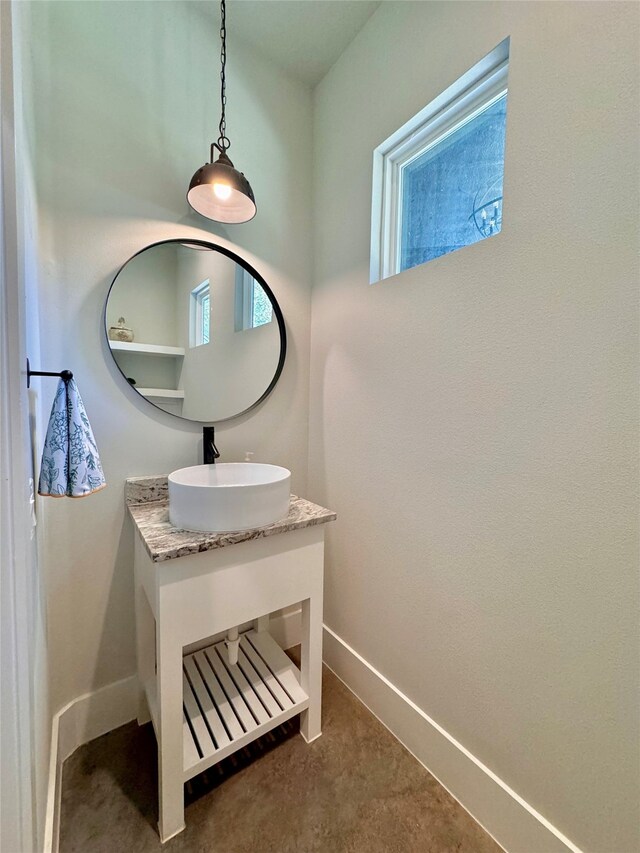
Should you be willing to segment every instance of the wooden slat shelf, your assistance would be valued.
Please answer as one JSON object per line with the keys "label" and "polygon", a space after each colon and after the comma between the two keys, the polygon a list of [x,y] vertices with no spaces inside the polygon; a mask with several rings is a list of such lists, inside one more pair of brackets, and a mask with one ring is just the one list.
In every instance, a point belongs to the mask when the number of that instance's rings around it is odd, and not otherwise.
{"label": "wooden slat shelf", "polygon": [[[241,635],[238,664],[229,664],[226,643],[222,641],[183,657],[183,724],[184,782],[191,778],[307,708],[310,701],[300,685],[299,671],[267,631],[250,631]],[[148,683],[145,690],[154,725],[156,712],[155,684]]]}

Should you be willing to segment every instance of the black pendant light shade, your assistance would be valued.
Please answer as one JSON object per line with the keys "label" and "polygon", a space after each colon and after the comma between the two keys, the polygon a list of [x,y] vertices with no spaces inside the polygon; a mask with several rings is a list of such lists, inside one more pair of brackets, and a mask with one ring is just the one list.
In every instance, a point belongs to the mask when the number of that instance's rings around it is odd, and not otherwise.
{"label": "black pendant light shade", "polygon": [[[187,195],[188,203],[195,211],[212,220],[224,223],[242,223],[250,220],[256,215],[256,205],[252,189],[244,174],[236,170],[227,154],[231,143],[226,134],[226,13],[225,0],[221,0],[221,26],[220,30],[221,48],[220,60],[221,64],[221,113],[218,142],[212,143],[210,162],[201,167],[192,177]],[[214,163],[214,149],[218,149],[219,155],[218,160]]]}
{"label": "black pendant light shade", "polygon": [[237,171],[225,152],[221,149],[218,161],[214,162],[213,152],[215,143],[212,147],[211,162],[202,166],[192,177],[187,195],[188,203],[195,211],[212,220],[224,223],[242,223],[250,220],[256,215],[256,206],[252,188],[243,173]]}

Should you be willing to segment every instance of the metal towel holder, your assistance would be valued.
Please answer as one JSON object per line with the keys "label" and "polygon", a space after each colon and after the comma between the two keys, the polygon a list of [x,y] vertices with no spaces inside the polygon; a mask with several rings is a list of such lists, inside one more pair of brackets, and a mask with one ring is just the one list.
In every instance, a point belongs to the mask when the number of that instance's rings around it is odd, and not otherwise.
{"label": "metal towel holder", "polygon": [[31,370],[29,360],[27,357],[27,388],[30,388],[31,380],[31,376],[55,376],[60,378],[67,384],[73,377],[73,373],[67,369],[60,372],[52,372]]}

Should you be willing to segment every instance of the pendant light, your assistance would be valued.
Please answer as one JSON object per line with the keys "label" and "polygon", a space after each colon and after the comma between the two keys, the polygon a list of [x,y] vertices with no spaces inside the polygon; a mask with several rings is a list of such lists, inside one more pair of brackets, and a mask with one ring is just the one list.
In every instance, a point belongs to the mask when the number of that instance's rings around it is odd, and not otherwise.
{"label": "pendant light", "polygon": [[[231,143],[226,134],[225,110],[226,106],[226,17],[225,0],[221,0],[221,26],[220,30],[221,46],[221,112],[218,141],[211,144],[210,162],[202,166],[192,177],[187,195],[188,204],[197,212],[214,221],[225,223],[242,223],[250,220],[256,215],[256,205],[252,189],[244,174],[236,170],[227,154]],[[218,160],[214,163],[214,148],[219,152]]]}

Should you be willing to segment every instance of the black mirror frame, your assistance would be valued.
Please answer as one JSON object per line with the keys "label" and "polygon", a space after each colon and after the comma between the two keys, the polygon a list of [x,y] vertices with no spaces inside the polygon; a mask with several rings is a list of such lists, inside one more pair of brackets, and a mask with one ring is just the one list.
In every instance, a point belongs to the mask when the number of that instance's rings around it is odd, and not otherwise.
{"label": "black mirror frame", "polygon": [[[246,414],[261,404],[273,390],[281,375],[286,357],[287,345],[286,329],[282,312],[278,303],[271,289],[262,276],[244,259],[232,251],[218,244],[194,238],[183,237],[168,239],[149,244],[136,252],[118,269],[109,287],[105,300],[103,312],[103,324],[106,341],[113,360],[118,370],[123,377],[128,387],[133,389],[143,401],[166,414],[191,423],[208,424],[218,424],[227,422]],[[166,410],[138,392],[136,388],[128,382],[126,376],[111,351],[108,333],[107,306],[111,292],[119,276],[134,259],[144,252],[155,247],[172,243],[189,244],[217,251],[239,264],[260,284],[270,300],[278,326],[280,337],[280,353],[278,363],[273,377],[267,388],[257,400],[245,409],[231,416],[217,420],[198,420],[184,417]]]}

